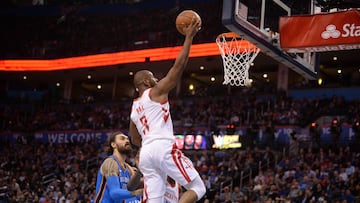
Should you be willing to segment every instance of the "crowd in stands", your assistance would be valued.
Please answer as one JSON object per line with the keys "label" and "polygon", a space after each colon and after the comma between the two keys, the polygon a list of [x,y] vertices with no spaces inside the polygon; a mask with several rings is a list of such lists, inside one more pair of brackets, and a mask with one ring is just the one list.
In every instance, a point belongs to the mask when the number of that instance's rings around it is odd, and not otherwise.
{"label": "crowd in stands", "polygon": [[285,156],[275,167],[269,167],[264,170],[259,170],[257,175],[248,182],[250,183],[240,189],[236,187],[234,189],[227,187],[223,188],[222,193],[217,193],[215,197],[217,202],[254,202],[258,203],[267,202],[291,202],[295,203],[312,202],[343,202],[352,203],[359,202],[360,198],[360,173],[359,169],[360,163],[360,154],[352,152],[349,147],[344,148],[332,149],[321,149],[315,152],[310,149],[300,149],[298,156],[294,159],[290,159]]}
{"label": "crowd in stands", "polygon": [[[188,151],[184,151],[192,160],[196,168],[199,172],[207,188],[207,193],[201,202],[228,203],[238,203],[292,202],[296,203],[311,202],[341,202],[354,203],[360,201],[360,154],[351,151],[350,147],[334,149],[325,149],[321,148],[316,151],[309,148],[299,150],[297,156],[293,158],[272,150],[268,147],[264,150],[260,150],[256,147],[252,148],[243,149]],[[73,203],[92,202],[95,192],[96,175],[100,163],[106,156],[104,147],[96,144],[90,143],[61,144],[27,143],[22,142],[13,145],[1,144],[0,153],[0,203],[16,202]],[[127,161],[132,165],[134,161],[135,152]],[[89,165],[87,160],[98,158],[96,163]],[[241,174],[248,177],[241,180]]]}
{"label": "crowd in stands", "polygon": [[[32,16],[20,15],[12,16],[3,22],[7,27],[6,32],[0,33],[0,41],[3,47],[6,52],[0,52],[0,58],[59,58],[83,55],[105,53],[119,51],[170,46],[177,46],[182,44],[183,38],[177,31],[175,25],[175,19],[178,13],[182,10],[190,8],[197,11],[202,17],[202,29],[194,40],[194,43],[210,42],[214,42],[217,35],[226,29],[221,24],[221,6],[222,2],[216,0],[205,3],[189,4],[176,4],[176,0],[171,7],[162,8],[161,4],[156,8],[150,8],[138,9],[134,6],[127,10],[121,9],[115,12],[118,7],[109,7],[107,11],[103,11],[99,13],[89,13],[91,10],[102,9],[94,7],[92,9],[85,6],[69,6],[61,7],[60,13],[45,16],[33,15]],[[168,4],[165,0],[163,4]],[[125,9],[129,5],[124,5]]]}
{"label": "crowd in stands", "polygon": [[[359,118],[360,114],[360,105],[359,101],[346,101],[341,97],[333,96],[332,98],[300,99],[295,99],[288,97],[253,97],[249,96],[239,98],[235,97],[191,98],[178,99],[175,101],[171,101],[171,112],[175,127],[183,128],[202,127],[210,129],[222,125],[234,124],[236,126],[248,126],[255,125],[259,126],[282,125],[304,125],[309,124],[314,121],[317,117],[324,115],[347,115],[345,122],[351,123],[354,118]],[[0,104],[0,130],[7,132],[32,132],[45,130],[49,131],[56,130],[76,130],[87,129],[91,130],[114,129],[127,129],[129,122],[129,116],[131,104],[130,100],[117,103],[97,103],[63,104],[33,105],[27,104]]]}
{"label": "crowd in stands", "polygon": [[[56,203],[81,202],[91,202],[90,200],[94,198],[97,169],[95,167],[91,168],[87,168],[87,160],[101,155],[101,149],[92,144],[64,145],[57,145],[34,143],[21,143],[14,145],[2,145],[0,152],[0,203],[15,202],[23,203],[32,202]],[[42,177],[53,173],[52,180],[45,184],[46,179]]]}

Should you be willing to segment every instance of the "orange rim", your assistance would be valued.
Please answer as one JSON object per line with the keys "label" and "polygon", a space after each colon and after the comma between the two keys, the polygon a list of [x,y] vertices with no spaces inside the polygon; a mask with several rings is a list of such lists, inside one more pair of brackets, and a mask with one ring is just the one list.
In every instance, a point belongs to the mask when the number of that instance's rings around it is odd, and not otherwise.
{"label": "orange rim", "polygon": [[223,33],[218,35],[217,37],[218,39],[222,37],[229,38],[237,38],[242,39],[239,35],[233,32],[226,32],[228,33]]}
{"label": "orange rim", "polygon": [[241,40],[242,42],[242,47],[245,48],[258,49],[258,47],[257,47],[253,44],[247,40],[243,38],[237,34],[233,32],[226,32],[228,33],[223,33],[218,35],[217,37],[217,41],[218,40],[223,37],[227,39],[231,39],[236,38],[237,40]]}

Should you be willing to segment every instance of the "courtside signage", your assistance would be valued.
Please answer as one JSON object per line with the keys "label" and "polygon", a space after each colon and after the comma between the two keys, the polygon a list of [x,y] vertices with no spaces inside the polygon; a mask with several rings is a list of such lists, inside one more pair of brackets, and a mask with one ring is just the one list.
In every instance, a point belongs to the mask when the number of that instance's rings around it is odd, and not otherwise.
{"label": "courtside signage", "polygon": [[346,50],[355,49],[360,49],[360,11],[354,9],[348,11],[324,14],[310,15],[297,16],[281,17],[279,22],[280,38],[280,42],[281,48],[289,52],[296,52],[313,51],[317,52]]}

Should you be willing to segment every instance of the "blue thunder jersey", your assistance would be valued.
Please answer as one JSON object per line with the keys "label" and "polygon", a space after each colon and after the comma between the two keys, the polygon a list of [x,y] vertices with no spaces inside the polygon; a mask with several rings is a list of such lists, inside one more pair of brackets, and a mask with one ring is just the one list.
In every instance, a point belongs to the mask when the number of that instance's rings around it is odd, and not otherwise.
{"label": "blue thunder jersey", "polygon": [[[96,191],[96,195],[94,203],[140,203],[141,201],[140,197],[138,196],[127,199],[125,199],[113,200],[110,196],[108,188],[106,186],[106,179],[101,173],[99,169],[97,176]],[[119,162],[115,156],[112,155],[108,157],[113,159],[117,162],[119,170],[119,175],[120,189],[124,189],[127,190],[127,185],[130,179],[131,175],[129,169],[125,168],[125,169],[122,168]]]}

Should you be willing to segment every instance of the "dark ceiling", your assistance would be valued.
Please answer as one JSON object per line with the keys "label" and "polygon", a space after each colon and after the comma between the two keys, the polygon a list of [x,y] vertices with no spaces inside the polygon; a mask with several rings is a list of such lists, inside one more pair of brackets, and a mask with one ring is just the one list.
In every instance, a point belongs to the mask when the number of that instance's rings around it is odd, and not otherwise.
{"label": "dark ceiling", "polygon": [[[62,89],[64,84],[67,79],[73,80],[74,85],[81,84],[102,84],[105,90],[110,92],[116,76],[118,85],[126,87],[131,86],[132,76],[128,73],[143,69],[148,69],[154,72],[160,78],[165,75],[168,70],[174,61],[163,61],[161,62],[148,62],[133,64],[120,65],[105,67],[96,67],[92,68],[63,71],[43,72],[0,72],[0,87],[6,87],[2,89],[30,88],[46,89],[47,86],[53,86],[58,82]],[[360,85],[360,50],[350,50],[348,51],[325,52],[319,53],[320,61],[318,72],[319,78],[323,79],[323,86],[346,85]],[[223,64],[220,56],[190,58],[183,81],[183,87],[192,84],[196,84],[208,86],[221,84],[223,80]],[[261,53],[255,59],[254,64],[250,69],[250,76],[257,84],[269,84],[276,86],[278,62],[269,57]],[[359,1],[341,0],[343,1],[317,0],[317,4],[326,9],[338,4],[338,8],[349,7],[359,7]],[[307,83],[307,81],[294,72],[289,70],[289,86],[294,87],[301,83]],[[289,4],[295,4],[299,0],[285,0]],[[215,81],[210,81],[211,77],[215,77]],[[266,78],[263,77],[265,73],[269,76]],[[91,74],[91,79],[86,78]],[[341,69],[341,75],[337,72]],[[203,66],[203,71],[199,68]],[[26,76],[26,81],[22,78]]]}

